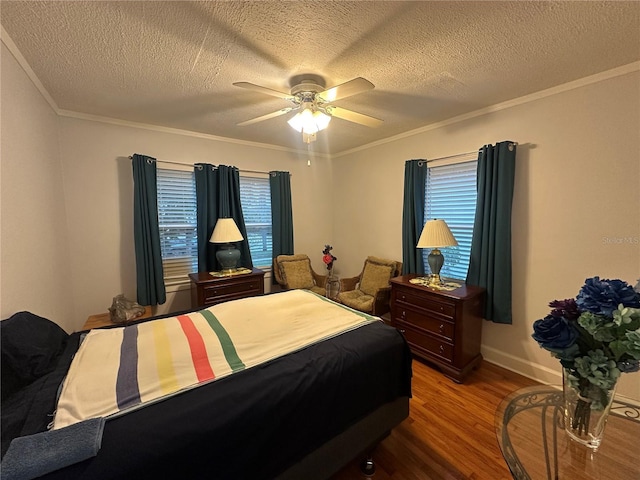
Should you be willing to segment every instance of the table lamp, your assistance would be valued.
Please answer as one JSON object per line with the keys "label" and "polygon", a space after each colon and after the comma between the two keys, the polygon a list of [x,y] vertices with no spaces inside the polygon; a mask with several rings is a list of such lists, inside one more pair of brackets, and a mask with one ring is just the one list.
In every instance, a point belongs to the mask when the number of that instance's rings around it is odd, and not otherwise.
{"label": "table lamp", "polygon": [[433,248],[427,258],[432,274],[431,283],[441,285],[440,271],[444,263],[444,257],[438,248],[458,245],[458,243],[444,220],[440,219],[434,219],[426,222],[417,244],[417,248]]}
{"label": "table lamp", "polygon": [[216,257],[221,266],[222,271],[229,273],[235,271],[241,254],[232,242],[236,242],[244,240],[233,218],[219,218],[216,224],[210,239],[210,243],[222,244],[216,253]]}

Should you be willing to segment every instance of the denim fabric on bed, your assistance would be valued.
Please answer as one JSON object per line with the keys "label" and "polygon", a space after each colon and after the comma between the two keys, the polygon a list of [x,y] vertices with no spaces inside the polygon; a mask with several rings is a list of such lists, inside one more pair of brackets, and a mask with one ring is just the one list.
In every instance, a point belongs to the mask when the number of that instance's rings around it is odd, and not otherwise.
{"label": "denim fabric on bed", "polygon": [[2,461],[0,472],[0,479],[5,480],[31,480],[53,471],[95,456],[100,449],[105,418],[93,418],[58,430],[50,430],[31,435],[24,436],[14,439]]}

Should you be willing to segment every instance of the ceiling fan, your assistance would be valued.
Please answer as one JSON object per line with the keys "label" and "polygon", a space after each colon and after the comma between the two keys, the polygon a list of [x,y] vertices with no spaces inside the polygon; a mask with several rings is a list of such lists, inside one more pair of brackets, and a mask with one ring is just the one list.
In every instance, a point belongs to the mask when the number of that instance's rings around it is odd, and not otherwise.
{"label": "ceiling fan", "polygon": [[376,127],[382,124],[382,120],[331,104],[335,101],[373,89],[375,85],[361,77],[356,78],[339,85],[326,89],[326,83],[321,76],[313,74],[294,75],[290,80],[291,89],[289,93],[282,92],[246,82],[237,82],[232,85],[256,91],[292,102],[293,106],[289,107],[239,123],[238,126],[245,126],[283,115],[293,111],[300,111],[287,122],[295,129],[303,134],[303,142],[308,143],[315,141],[317,132],[327,127],[332,117],[338,118],[370,127]]}

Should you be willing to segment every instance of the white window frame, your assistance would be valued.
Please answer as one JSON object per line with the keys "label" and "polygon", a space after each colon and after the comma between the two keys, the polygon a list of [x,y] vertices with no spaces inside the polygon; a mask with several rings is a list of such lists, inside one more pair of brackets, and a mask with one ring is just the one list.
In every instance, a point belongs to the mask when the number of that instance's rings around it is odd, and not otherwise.
{"label": "white window frame", "polygon": [[[477,154],[473,153],[451,159],[438,160],[429,163],[426,182],[424,222],[436,218],[444,219],[460,245],[456,247],[446,247],[440,249],[445,258],[444,264],[440,273],[443,278],[465,281],[468,271],[469,261],[477,196],[476,189]],[[423,249],[422,253],[425,272],[431,273],[427,260],[428,255],[432,249]],[[460,175],[461,184],[455,180],[456,173]],[[456,206],[452,206],[455,201]]]}

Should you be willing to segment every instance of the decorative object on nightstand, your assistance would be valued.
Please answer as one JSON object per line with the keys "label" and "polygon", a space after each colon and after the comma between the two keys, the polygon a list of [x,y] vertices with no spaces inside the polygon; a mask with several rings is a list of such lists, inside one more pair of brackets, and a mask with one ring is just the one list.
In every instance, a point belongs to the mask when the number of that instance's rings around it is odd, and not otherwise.
{"label": "decorative object on nightstand", "polygon": [[485,289],[476,286],[464,285],[452,292],[412,283],[415,273],[391,279],[391,324],[403,333],[412,353],[416,356],[439,367],[444,374],[459,383],[463,381],[464,377],[483,360],[480,351]]}
{"label": "decorative object on nightstand", "polygon": [[441,284],[440,271],[444,263],[444,257],[438,248],[442,247],[457,246],[458,243],[444,220],[440,219],[434,219],[426,222],[417,244],[417,248],[433,248],[428,256],[428,261],[432,275],[429,279],[429,283]]}
{"label": "decorative object on nightstand", "polygon": [[216,276],[207,272],[191,273],[189,275],[191,282],[191,298],[192,308],[204,308],[227,301],[264,294],[264,278],[265,272],[254,268],[250,273],[235,275]]}
{"label": "decorative object on nightstand", "polygon": [[236,269],[240,256],[240,252],[235,246],[233,242],[237,242],[245,240],[238,228],[233,218],[219,218],[209,241],[212,243],[223,244],[216,253],[216,257],[221,266],[222,272],[232,272]]}
{"label": "decorative object on nightstand", "polygon": [[113,298],[112,304],[109,308],[112,323],[126,323],[139,317],[145,313],[145,307],[132,300],[127,299],[122,293]]}
{"label": "decorative object on nightstand", "polygon": [[[82,331],[86,330],[90,330],[95,328],[99,328],[107,326],[113,326],[118,325],[122,326],[124,324],[117,324],[112,321],[110,312],[105,313],[90,315],[81,329]],[[144,311],[141,315],[135,318],[130,320],[130,322],[134,322],[140,320],[151,317],[152,315],[152,306],[144,306]]]}

